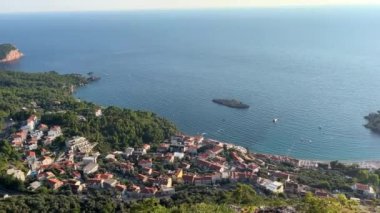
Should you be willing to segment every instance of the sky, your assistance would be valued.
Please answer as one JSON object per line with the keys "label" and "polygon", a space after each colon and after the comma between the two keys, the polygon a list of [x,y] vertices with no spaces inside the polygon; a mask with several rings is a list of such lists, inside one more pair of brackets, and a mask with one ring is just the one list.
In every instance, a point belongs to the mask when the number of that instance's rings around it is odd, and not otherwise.
{"label": "sky", "polygon": [[297,6],[318,6],[341,5],[380,5],[380,0],[0,0],[0,13],[34,12],[74,11],[99,11],[122,10],[135,10],[158,9],[182,9],[205,8],[223,8],[256,7],[279,7],[288,6],[292,7]]}

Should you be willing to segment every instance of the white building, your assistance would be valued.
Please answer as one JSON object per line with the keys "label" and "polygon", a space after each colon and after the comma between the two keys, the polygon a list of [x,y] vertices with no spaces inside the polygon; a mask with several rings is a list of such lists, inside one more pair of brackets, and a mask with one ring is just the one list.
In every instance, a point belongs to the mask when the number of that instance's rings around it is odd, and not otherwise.
{"label": "white building", "polygon": [[279,193],[283,193],[284,191],[284,187],[283,183],[276,181],[272,181],[268,179],[262,178],[258,178],[257,183],[262,187],[271,192],[276,194]]}
{"label": "white building", "polygon": [[13,168],[7,170],[7,175],[10,175],[19,180],[24,181],[25,181],[25,173],[23,171]]}
{"label": "white building", "polygon": [[99,166],[97,163],[90,163],[86,165],[83,169],[83,173],[87,175],[95,172],[98,170]]}

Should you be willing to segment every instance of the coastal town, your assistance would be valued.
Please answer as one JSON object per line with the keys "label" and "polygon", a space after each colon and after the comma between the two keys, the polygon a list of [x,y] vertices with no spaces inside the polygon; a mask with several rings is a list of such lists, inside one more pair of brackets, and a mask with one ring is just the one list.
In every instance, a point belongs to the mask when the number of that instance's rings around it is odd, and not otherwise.
{"label": "coastal town", "polygon": [[[251,152],[243,147],[206,138],[202,135],[192,136],[181,134],[174,135],[155,146],[144,144],[139,147],[128,147],[124,150],[115,150],[109,153],[101,153],[96,149],[98,144],[80,136],[76,136],[64,141],[59,138],[64,134],[60,126],[56,125],[48,126],[42,123],[36,115],[32,115],[22,123],[21,128],[9,136],[9,140],[13,148],[23,153],[22,163],[25,167],[24,171],[9,164],[7,174],[25,183],[29,191],[37,191],[43,188],[54,191],[69,190],[76,194],[81,194],[91,190],[110,190],[118,199],[131,200],[152,197],[165,197],[174,195],[181,186],[205,186],[223,189],[240,182],[251,185],[254,189],[264,195],[281,195],[289,197],[300,197],[310,192],[320,197],[333,197],[340,193],[345,193],[352,200],[365,203],[377,198],[377,187],[372,185],[353,181],[349,189],[330,191],[323,187],[314,187],[300,183],[298,176],[300,170],[316,170],[319,166],[330,170],[332,165],[314,161],[300,160],[289,157],[255,153]],[[102,117],[102,110],[98,109],[93,113],[97,117]],[[58,152],[51,147],[62,146],[62,151]],[[285,165],[292,168],[291,170],[283,169]]]}

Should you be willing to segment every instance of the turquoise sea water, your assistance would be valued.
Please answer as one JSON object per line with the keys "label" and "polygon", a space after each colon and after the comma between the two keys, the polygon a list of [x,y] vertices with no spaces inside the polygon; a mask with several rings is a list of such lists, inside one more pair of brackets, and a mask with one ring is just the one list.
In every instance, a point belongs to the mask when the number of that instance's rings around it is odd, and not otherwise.
{"label": "turquoise sea water", "polygon": [[[23,60],[0,67],[34,72],[54,70],[64,73],[86,73],[93,70],[102,80],[78,91],[77,97],[105,105],[116,105],[135,109],[150,110],[173,121],[180,129],[189,134],[204,133],[210,137],[238,144],[260,152],[288,155],[300,158],[330,160],[357,160],[380,159],[380,137],[364,128],[364,115],[380,109],[380,8],[315,8],[179,11],[122,12],[104,13],[19,14],[0,15],[0,43],[9,42],[17,45],[25,54]],[[252,106],[249,110],[236,110],[211,103],[212,98],[236,98]],[[272,123],[272,118],[280,118],[277,124]]]}

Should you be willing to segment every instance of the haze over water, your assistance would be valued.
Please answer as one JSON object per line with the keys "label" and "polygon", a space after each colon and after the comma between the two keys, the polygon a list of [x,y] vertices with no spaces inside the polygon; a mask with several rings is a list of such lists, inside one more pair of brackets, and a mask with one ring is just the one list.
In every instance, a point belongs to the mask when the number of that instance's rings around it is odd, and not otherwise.
{"label": "haze over water", "polygon": [[[171,120],[183,131],[190,134],[205,133],[209,137],[249,147],[253,151],[286,155],[307,159],[338,160],[380,160],[380,137],[363,127],[365,115],[380,109],[380,8],[322,8],[177,11],[52,14],[0,15],[1,43],[13,43],[26,54],[19,62],[1,66],[6,69],[29,71],[44,71],[55,70],[61,73],[86,73],[91,71],[100,76],[102,80],[79,90],[76,97],[105,105],[115,105],[134,109],[149,110]],[[217,105],[210,101],[214,98],[236,98],[251,106],[250,110],[239,110]],[[280,118],[278,123],[272,124],[272,118]]]}

